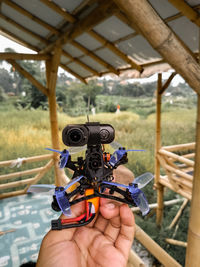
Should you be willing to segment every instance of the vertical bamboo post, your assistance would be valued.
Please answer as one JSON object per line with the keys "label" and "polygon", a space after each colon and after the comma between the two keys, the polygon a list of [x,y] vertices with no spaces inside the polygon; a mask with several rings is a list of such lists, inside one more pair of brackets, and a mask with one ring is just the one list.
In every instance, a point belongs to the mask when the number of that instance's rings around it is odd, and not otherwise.
{"label": "vertical bamboo post", "polygon": [[157,156],[159,149],[160,151],[161,145],[161,106],[162,94],[160,93],[162,88],[162,75],[160,72],[158,75],[157,89],[156,96],[156,134],[155,153],[155,183],[157,191],[157,203],[158,205],[156,211],[156,222],[158,226],[160,226],[162,222],[163,212],[163,202],[164,186],[159,183],[160,175],[160,164],[159,160]]}
{"label": "vertical bamboo post", "polygon": [[[58,150],[60,149],[59,140],[59,132],[57,114],[56,92],[56,87],[57,75],[58,67],[60,62],[60,58],[62,50],[61,47],[55,47],[53,56],[50,60],[46,60],[46,73],[47,87],[49,92],[48,95],[49,108],[50,122],[51,131],[52,145],[53,148]],[[59,160],[59,155],[55,152],[53,156],[54,162],[55,178],[55,182],[56,186],[58,186],[62,185],[63,173],[59,168],[58,164]]]}
{"label": "vertical bamboo post", "polygon": [[195,267],[200,266],[200,255],[199,251],[200,247],[200,197],[200,145],[200,94],[198,94],[197,120],[196,121],[196,142],[195,161],[194,174],[193,183],[192,198],[191,203],[190,218],[189,222],[187,246],[186,259],[186,267]]}

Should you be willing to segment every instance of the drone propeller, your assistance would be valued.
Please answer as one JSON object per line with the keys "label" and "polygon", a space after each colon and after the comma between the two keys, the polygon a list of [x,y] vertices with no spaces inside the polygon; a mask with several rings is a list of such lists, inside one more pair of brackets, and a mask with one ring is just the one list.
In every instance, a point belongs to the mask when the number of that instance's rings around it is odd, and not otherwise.
{"label": "drone propeller", "polygon": [[149,211],[149,207],[148,202],[144,194],[140,189],[147,185],[154,177],[152,173],[147,172],[142,175],[139,176],[135,179],[134,179],[133,183],[132,183],[127,186],[128,185],[119,184],[119,183],[103,181],[104,184],[107,184],[122,187],[128,189],[128,190],[130,193],[132,198],[135,203],[140,209],[142,213],[143,216],[147,214]]}
{"label": "drone propeller", "polygon": [[64,187],[57,187],[54,185],[41,184],[37,185],[31,185],[28,190],[28,193],[44,193],[54,195],[54,193],[59,207],[63,214],[67,216],[70,216],[71,214],[70,204],[66,194],[65,193],[66,190],[74,184],[81,180],[83,177],[84,176],[79,176],[75,178]]}
{"label": "drone propeller", "polygon": [[120,161],[125,154],[126,153],[132,151],[144,151],[146,150],[136,149],[128,149],[128,150],[121,148],[120,148],[116,150],[112,155],[109,161],[110,165],[113,167]]}
{"label": "drone propeller", "polygon": [[47,150],[59,153],[60,155],[61,153],[61,158],[59,167],[62,168],[64,168],[67,163],[69,156],[69,151],[65,149],[66,150],[61,151],[49,148],[46,148],[46,150]]}

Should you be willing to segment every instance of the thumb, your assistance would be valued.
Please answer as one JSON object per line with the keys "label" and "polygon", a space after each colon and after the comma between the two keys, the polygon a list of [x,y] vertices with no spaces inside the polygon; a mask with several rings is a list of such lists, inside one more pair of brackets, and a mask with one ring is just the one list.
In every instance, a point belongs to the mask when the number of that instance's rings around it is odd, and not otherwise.
{"label": "thumb", "polygon": [[109,200],[110,199],[101,198],[100,201],[100,212],[102,216],[106,219],[110,219],[115,217],[119,215],[119,205],[116,203]]}

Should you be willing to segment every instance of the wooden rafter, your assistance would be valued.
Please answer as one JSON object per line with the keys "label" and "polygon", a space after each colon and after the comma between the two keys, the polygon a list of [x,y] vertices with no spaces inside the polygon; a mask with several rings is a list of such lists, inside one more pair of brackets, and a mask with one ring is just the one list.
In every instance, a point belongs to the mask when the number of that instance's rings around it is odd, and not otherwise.
{"label": "wooden rafter", "polygon": [[60,64],[61,67],[65,70],[70,73],[74,76],[81,81],[86,84],[86,80],[82,77],[70,69],[70,68],[63,64]]}
{"label": "wooden rafter", "polygon": [[181,0],[167,0],[172,4],[185,16],[191,21],[197,25],[199,28],[200,26],[200,18],[199,13],[195,10],[188,4],[185,1]]}
{"label": "wooden rafter", "polygon": [[12,59],[8,59],[7,62],[9,63],[26,78],[37,88],[44,94],[47,96],[48,96],[48,89],[39,82],[29,73],[23,68],[14,60]]}
{"label": "wooden rafter", "polygon": [[17,36],[6,29],[0,26],[0,30],[3,34],[5,37],[9,38],[23,46],[28,48],[34,51],[39,52],[39,48],[36,47],[28,43],[22,39]]}
{"label": "wooden rafter", "polygon": [[[200,94],[199,84],[200,80],[200,68],[195,58],[183,44],[181,40],[174,33],[163,21],[157,14],[155,11],[146,0],[138,1],[140,0],[127,0],[125,6],[123,0],[114,0],[119,6],[121,10],[122,10],[126,13],[130,20],[138,26],[142,32],[143,36],[147,39],[153,48],[159,52],[162,56],[188,83],[196,92]],[[188,68],[190,68],[190,72],[188,72]],[[179,53],[176,52],[179,51]]]}
{"label": "wooden rafter", "polygon": [[49,55],[33,54],[17,53],[7,53],[3,52],[5,53],[0,53],[0,60],[10,60],[8,59],[17,60],[46,60],[50,58],[50,56]]}
{"label": "wooden rafter", "polygon": [[28,34],[39,41],[43,43],[48,44],[48,41],[43,38],[37,34],[29,30],[23,26],[16,22],[10,18],[6,16],[1,13],[0,15],[0,19],[1,18],[6,21],[8,22],[20,30]]}
{"label": "wooden rafter", "polygon": [[[135,63],[133,59],[132,59],[126,55],[113,44],[107,40],[102,36],[93,30],[88,31],[89,36],[90,35],[95,39],[100,42],[103,46],[109,49],[119,57],[126,62],[131,65],[132,68],[136,69],[141,72],[143,68],[136,63]],[[59,7],[55,4],[54,3],[47,0],[39,0],[41,1],[47,5],[55,11],[62,15],[65,19],[71,21],[69,22],[73,23],[77,22],[77,18],[75,16],[71,15],[70,14],[70,19],[66,18],[66,12],[63,11],[62,8]]]}
{"label": "wooden rafter", "polygon": [[119,57],[126,62],[131,65],[131,67],[139,71],[140,72],[142,72],[142,67],[136,63],[131,58],[126,55],[119,49],[113,44],[100,35],[95,32],[94,30],[90,30],[88,33],[94,38],[100,42],[103,46],[109,49]]}
{"label": "wooden rafter", "polygon": [[85,32],[90,30],[96,25],[112,15],[117,11],[117,9],[113,2],[102,0],[97,8],[96,8],[91,12],[85,18],[74,23],[70,29],[60,35],[58,39],[54,42],[41,51],[41,53],[45,53],[51,51],[54,47],[56,44],[63,45],[73,40],[80,35]]}
{"label": "wooden rafter", "polygon": [[13,2],[9,0],[0,0],[3,2],[7,5],[11,7],[23,15],[34,21],[48,30],[52,32],[57,35],[59,34],[59,31],[47,23],[37,17],[33,15],[29,12],[20,6]]}
{"label": "wooden rafter", "polygon": [[76,22],[75,21],[74,17],[69,13],[65,10],[52,1],[46,0],[41,0],[39,1],[46,5],[50,8],[54,10],[54,11],[58,13],[63,17],[64,17],[64,19],[72,23]]}
{"label": "wooden rafter", "polygon": [[119,73],[113,66],[106,62],[101,58],[96,55],[91,51],[86,48],[77,42],[75,41],[71,41],[70,43],[77,48],[83,52],[86,56],[90,56],[92,58],[100,64],[107,68],[109,71],[115,73],[117,76]]}
{"label": "wooden rafter", "polygon": [[82,62],[77,58],[75,58],[69,54],[65,51],[63,50],[62,54],[67,57],[71,59],[72,61],[73,62],[78,64],[84,68],[85,69],[97,76],[99,76],[99,73],[84,63]]}

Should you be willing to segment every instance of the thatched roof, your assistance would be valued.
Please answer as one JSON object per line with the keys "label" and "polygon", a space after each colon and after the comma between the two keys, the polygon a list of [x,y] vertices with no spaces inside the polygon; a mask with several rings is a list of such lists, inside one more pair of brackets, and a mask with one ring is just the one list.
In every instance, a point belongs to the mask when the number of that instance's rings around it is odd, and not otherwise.
{"label": "thatched roof", "polygon": [[[0,34],[5,36],[33,50],[38,53],[37,59],[46,59],[52,52],[55,46],[62,44],[62,53],[60,66],[67,71],[82,81],[90,77],[104,75],[102,74],[110,73],[126,75],[130,78],[139,77],[146,77],[159,71],[164,71],[171,68],[162,57],[148,42],[141,34],[137,26],[132,23],[113,1],[103,0],[33,0],[29,1],[17,0],[1,0],[0,27]],[[168,26],[197,57],[199,48],[199,28],[200,22],[199,17],[200,0],[181,1],[171,0],[149,0],[149,2],[162,19]],[[18,58],[7,54],[1,55],[0,59],[26,59],[26,55],[18,55]]]}

